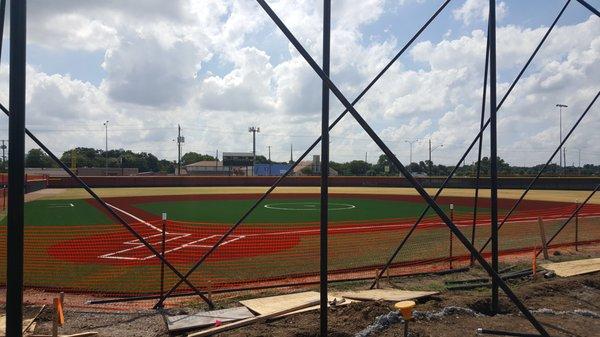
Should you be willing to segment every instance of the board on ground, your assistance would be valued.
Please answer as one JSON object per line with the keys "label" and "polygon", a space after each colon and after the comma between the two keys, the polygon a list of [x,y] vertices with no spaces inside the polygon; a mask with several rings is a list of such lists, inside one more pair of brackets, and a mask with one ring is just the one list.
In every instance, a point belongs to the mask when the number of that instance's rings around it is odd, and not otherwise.
{"label": "board on ground", "polygon": [[166,320],[169,332],[178,332],[191,330],[215,325],[218,320],[223,323],[235,321],[253,317],[255,315],[247,308],[243,306],[241,307],[231,308],[219,310],[199,312],[191,315],[186,315],[166,316]]}
{"label": "board on ground", "polygon": [[[319,300],[320,294],[314,291],[305,292],[275,296],[239,301],[240,303],[252,311],[259,315],[268,315],[275,312],[295,307],[304,303]],[[330,295],[328,297],[330,303],[335,300],[338,305],[344,305],[350,303],[350,300],[344,300],[343,298]],[[318,305],[285,314],[288,315],[318,309]]]}
{"label": "board on ground", "polygon": [[568,277],[578,275],[586,274],[594,272],[600,271],[600,258],[596,258],[592,259],[587,259],[571,261],[555,263],[547,263],[539,265],[545,269],[553,271],[559,276],[564,277]]}
{"label": "board on ground", "polygon": [[420,291],[413,291],[393,289],[370,289],[372,290],[348,291],[339,293],[339,295],[347,299],[355,300],[376,301],[387,301],[396,302],[421,298],[438,294],[438,292]]}

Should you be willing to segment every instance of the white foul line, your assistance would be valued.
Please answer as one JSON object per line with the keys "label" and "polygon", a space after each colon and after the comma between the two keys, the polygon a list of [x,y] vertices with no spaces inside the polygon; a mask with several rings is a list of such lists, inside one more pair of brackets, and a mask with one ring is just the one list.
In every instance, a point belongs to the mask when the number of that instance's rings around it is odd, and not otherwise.
{"label": "white foul line", "polygon": [[108,206],[138,221],[155,230],[162,233],[162,229],[159,228],[140,218],[132,214],[114,206],[114,205],[107,203]]}

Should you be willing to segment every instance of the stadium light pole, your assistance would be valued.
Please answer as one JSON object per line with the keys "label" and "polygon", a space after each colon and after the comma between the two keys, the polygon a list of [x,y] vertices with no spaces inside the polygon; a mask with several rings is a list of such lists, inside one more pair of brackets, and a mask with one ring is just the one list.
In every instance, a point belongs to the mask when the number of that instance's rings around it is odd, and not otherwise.
{"label": "stadium light pole", "polygon": [[105,126],[105,176],[109,175],[108,174],[108,130],[108,125],[109,121],[108,120],[102,124]]}
{"label": "stadium light pole", "polygon": [[429,176],[431,176],[431,172],[433,164],[432,161],[432,152],[439,148],[443,147],[444,145],[445,144],[441,144],[436,146],[432,148],[432,144],[431,139],[430,137],[428,141],[429,151]]}
{"label": "stadium light pole", "polygon": [[260,127],[250,126],[252,127],[249,127],[248,131],[253,134],[253,152],[252,150],[253,156],[253,171],[256,159],[256,133],[260,133]]}
{"label": "stadium light pole", "polygon": [[419,139],[415,139],[413,140],[405,140],[405,142],[410,144],[410,148],[409,167],[411,163],[412,165],[413,159],[412,161],[413,155],[413,144],[419,141]]}
{"label": "stadium light pole", "polygon": [[271,154],[271,147],[269,144],[268,149],[268,154],[269,170],[269,176],[273,175],[272,174],[271,170],[272,171]]}
{"label": "stadium light pole", "polygon": [[[559,108],[559,144],[562,143],[562,108],[567,108],[568,106],[564,104],[555,104],[557,105],[555,106]],[[559,151],[559,165],[562,169],[564,165],[565,167],[564,159],[562,146]]]}

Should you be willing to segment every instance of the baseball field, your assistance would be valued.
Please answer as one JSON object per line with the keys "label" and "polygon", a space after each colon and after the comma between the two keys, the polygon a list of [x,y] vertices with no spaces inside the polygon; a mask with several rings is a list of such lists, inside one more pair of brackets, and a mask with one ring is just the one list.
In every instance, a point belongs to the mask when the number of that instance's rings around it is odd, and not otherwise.
{"label": "baseball field", "polygon": [[[159,259],[95,201],[79,189],[47,189],[28,195],[25,212],[26,234],[25,284],[34,287],[67,289],[75,291],[126,294],[156,293],[160,288],[161,263]],[[262,202],[190,278],[196,284],[206,284],[209,280],[214,288],[230,288],[268,284],[303,282],[318,274],[320,201],[317,188],[283,187]],[[216,243],[221,237],[254,203],[265,189],[253,187],[225,187],[221,188],[130,188],[96,189],[106,202],[155,248],[182,272],[186,271]],[[330,267],[333,277],[348,278],[371,276],[373,269],[383,264],[408,232],[426,206],[422,199],[409,189],[391,188],[333,188],[329,206],[330,228]],[[506,223],[500,233],[501,250],[505,254],[523,252],[538,246],[540,241],[538,217],[542,219],[547,235],[553,235],[575,208],[574,200],[582,200],[588,191],[533,191]],[[451,260],[456,266],[469,260],[467,252],[434,213],[429,211],[395,261],[395,272],[405,273],[436,268],[447,268]],[[574,224],[569,224],[553,243],[559,245],[600,241],[600,200],[596,197],[577,217],[577,235]],[[437,199],[439,204],[470,239],[473,229],[473,190],[450,190]],[[475,245],[480,248],[489,236],[488,199],[484,190],[475,227]],[[499,203],[500,215],[504,214],[512,207],[520,191],[504,190]],[[168,286],[178,279],[167,268],[164,278]],[[1,256],[1,271],[5,270],[6,256]],[[5,240],[1,240],[0,254],[5,254]],[[5,236],[6,222],[4,218],[1,235]]]}

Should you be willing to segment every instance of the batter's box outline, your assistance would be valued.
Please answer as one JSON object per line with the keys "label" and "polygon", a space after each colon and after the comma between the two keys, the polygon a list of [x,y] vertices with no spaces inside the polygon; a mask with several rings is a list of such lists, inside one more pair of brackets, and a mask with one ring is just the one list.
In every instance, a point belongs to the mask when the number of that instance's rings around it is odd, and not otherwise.
{"label": "batter's box outline", "polygon": [[[126,253],[148,248],[137,239],[126,241],[122,243],[125,245],[135,246],[113,252],[98,256],[98,258],[105,259],[127,260],[134,261],[144,261],[157,257],[149,251],[147,256],[141,257],[126,256]],[[211,248],[215,245],[201,244],[209,240],[222,237],[222,235],[209,235],[199,239],[195,239],[181,244],[165,251],[165,256],[170,253],[188,248]],[[165,233],[166,238],[165,242],[187,239],[192,239],[192,233]],[[224,246],[236,241],[243,239],[247,236],[244,235],[229,235],[227,240],[226,240],[219,246]],[[158,242],[150,243],[155,247],[162,244],[162,233],[158,233],[143,238],[147,241],[150,239],[158,238]]]}

